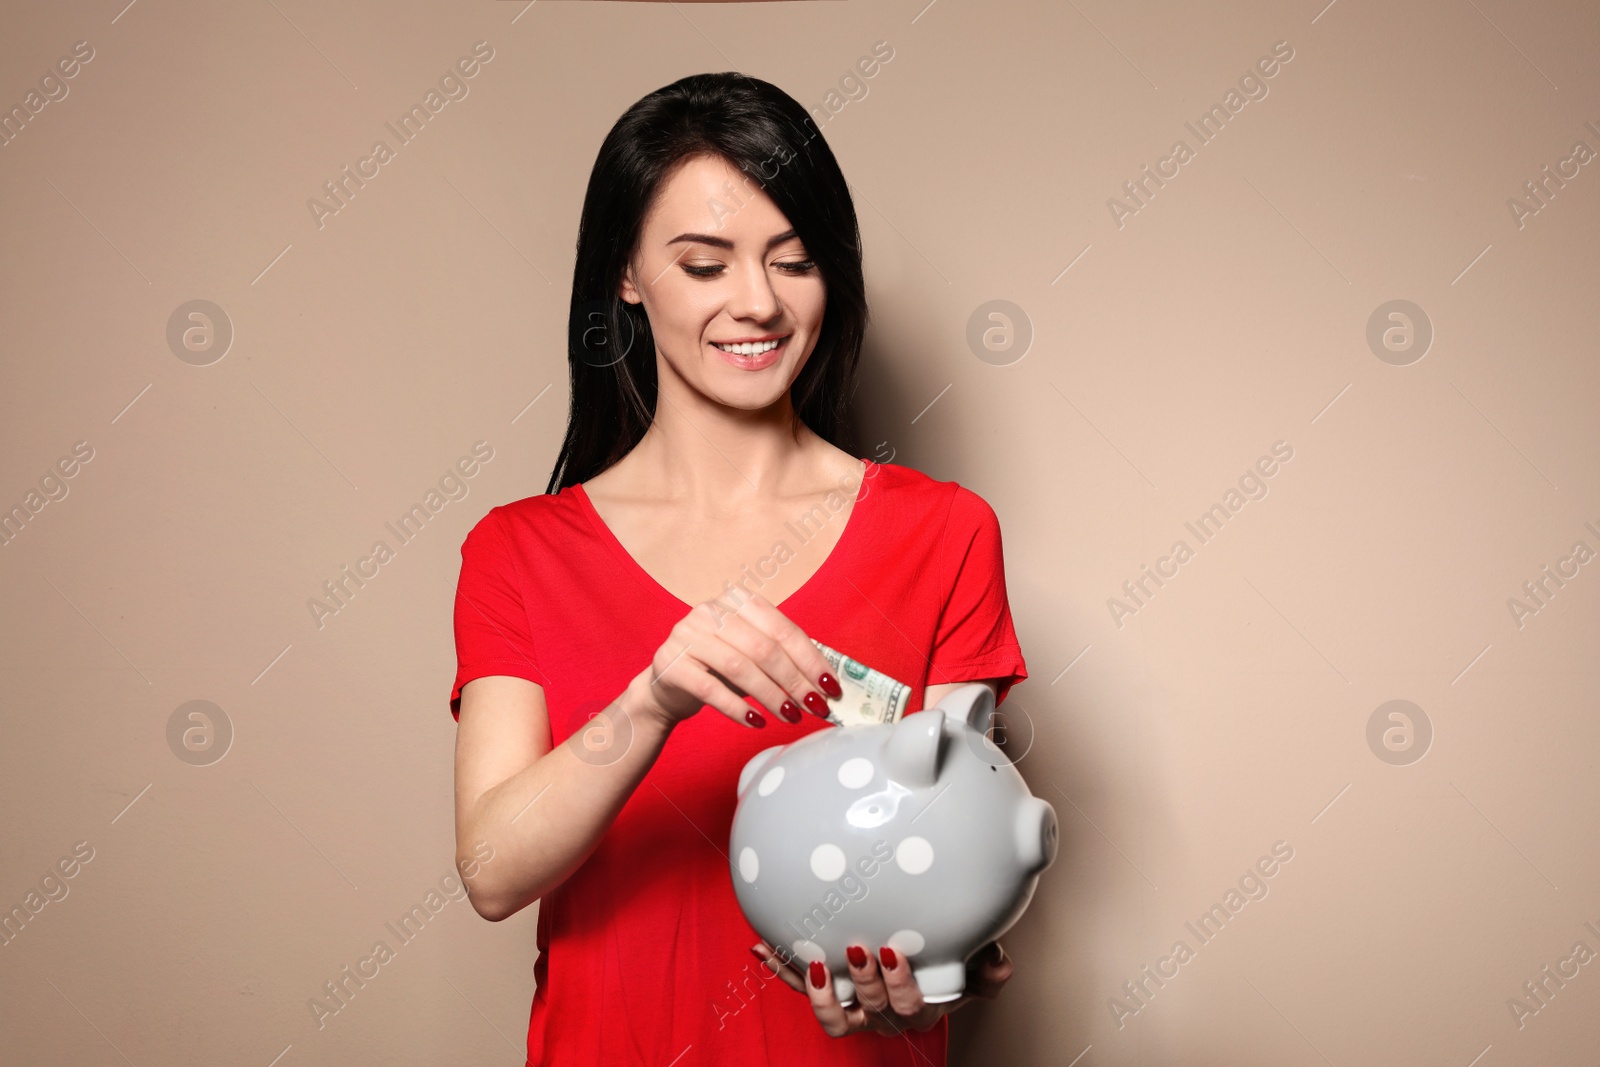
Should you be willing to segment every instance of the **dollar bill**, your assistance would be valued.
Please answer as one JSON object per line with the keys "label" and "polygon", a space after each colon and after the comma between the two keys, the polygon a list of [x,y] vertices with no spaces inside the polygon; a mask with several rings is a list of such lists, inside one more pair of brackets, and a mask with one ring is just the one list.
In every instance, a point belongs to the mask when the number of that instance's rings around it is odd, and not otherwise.
{"label": "dollar bill", "polygon": [[830,671],[839,681],[842,692],[840,699],[828,698],[829,712],[828,720],[836,725],[866,725],[900,721],[905,712],[912,692],[911,687],[855,660],[813,638],[812,642],[829,663]]}

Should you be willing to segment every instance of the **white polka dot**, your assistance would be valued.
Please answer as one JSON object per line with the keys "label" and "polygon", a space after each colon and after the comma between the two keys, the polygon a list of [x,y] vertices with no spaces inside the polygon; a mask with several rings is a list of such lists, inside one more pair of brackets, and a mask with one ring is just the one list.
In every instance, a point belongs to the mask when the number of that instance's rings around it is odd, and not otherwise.
{"label": "white polka dot", "polygon": [[785,771],[783,766],[776,766],[769,770],[760,780],[757,790],[760,796],[768,796],[779,786],[784,776]]}
{"label": "white polka dot", "polygon": [[808,963],[813,962],[821,962],[826,963],[826,953],[821,947],[811,941],[802,939],[793,942],[792,947],[796,956]]}
{"label": "white polka dot", "polygon": [[838,846],[831,844],[823,844],[814,849],[810,858],[810,866],[816,877],[824,881],[833,881],[842,876],[846,869],[846,858],[843,852]]}
{"label": "white polka dot", "polygon": [[898,866],[908,874],[920,874],[929,869],[933,862],[934,857],[931,843],[919,836],[911,836],[902,840],[896,850],[895,856]]}
{"label": "white polka dot", "polygon": [[741,850],[739,857],[739,869],[741,875],[747,883],[754,883],[758,875],[759,865],[758,856],[753,848],[747,846]]}
{"label": "white polka dot", "polygon": [[841,784],[850,789],[858,789],[867,785],[873,778],[875,771],[874,765],[869,759],[862,757],[855,757],[846,761],[839,767],[838,778]]}
{"label": "white polka dot", "polygon": [[921,952],[926,944],[925,938],[918,931],[906,929],[898,931],[890,935],[886,941],[887,945],[903,955],[912,956]]}

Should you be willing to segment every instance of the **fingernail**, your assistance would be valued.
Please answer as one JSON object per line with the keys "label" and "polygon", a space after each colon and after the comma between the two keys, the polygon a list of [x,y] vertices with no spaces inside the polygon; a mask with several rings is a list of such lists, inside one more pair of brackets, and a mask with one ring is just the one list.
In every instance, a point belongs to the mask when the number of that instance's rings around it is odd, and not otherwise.
{"label": "fingernail", "polygon": [[811,961],[809,968],[809,973],[810,981],[813,987],[820,990],[824,987],[826,981],[826,977],[824,965],[819,961]]}
{"label": "fingernail", "polygon": [[998,942],[991,943],[990,958],[993,966],[997,966],[1004,961],[1004,952]]}
{"label": "fingernail", "polygon": [[801,712],[798,706],[791,700],[786,699],[779,708],[779,713],[784,719],[792,724],[797,723],[801,721]]}
{"label": "fingernail", "polygon": [[846,950],[847,957],[850,963],[853,967],[860,968],[866,966],[868,959],[867,953],[862,947],[854,945],[849,945]]}
{"label": "fingernail", "polygon": [[815,715],[827,719],[829,712],[825,699],[819,694],[813,691],[807,693],[803,699],[808,710]]}
{"label": "fingernail", "polygon": [[764,728],[766,724],[765,718],[752,709],[748,709],[745,715],[746,722],[753,727],[758,728]]}
{"label": "fingernail", "polygon": [[839,682],[828,672],[823,672],[819,678],[819,682],[828,695],[836,699],[842,697],[842,689]]}
{"label": "fingernail", "polygon": [[879,949],[880,961],[885,968],[892,970],[898,966],[897,956],[891,948],[885,946]]}
{"label": "fingernail", "polygon": [[750,947],[751,953],[760,961],[764,963],[766,962],[765,958],[762,954],[758,945],[754,945]]}

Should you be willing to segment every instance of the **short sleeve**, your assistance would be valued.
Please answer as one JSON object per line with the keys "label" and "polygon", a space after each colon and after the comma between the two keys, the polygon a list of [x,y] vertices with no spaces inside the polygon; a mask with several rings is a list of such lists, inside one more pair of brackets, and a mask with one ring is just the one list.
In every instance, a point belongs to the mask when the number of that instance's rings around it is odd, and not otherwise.
{"label": "short sleeve", "polygon": [[1009,611],[999,522],[992,508],[977,493],[957,485],[949,511],[939,554],[947,594],[936,628],[927,685],[997,679],[997,703],[1003,700],[1012,685],[1029,677]]}
{"label": "short sleeve", "polygon": [[542,686],[546,679],[537,664],[524,597],[525,581],[510,552],[498,508],[486,515],[468,534],[461,547],[462,564],[454,603],[454,632],[458,665],[450,698],[451,714],[458,720],[461,687],[474,678],[495,675],[522,677]]}

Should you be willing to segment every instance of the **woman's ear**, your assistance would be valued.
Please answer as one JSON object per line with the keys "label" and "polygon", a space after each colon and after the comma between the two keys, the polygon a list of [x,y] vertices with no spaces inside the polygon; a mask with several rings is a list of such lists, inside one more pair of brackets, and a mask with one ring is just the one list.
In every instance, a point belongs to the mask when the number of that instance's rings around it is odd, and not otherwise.
{"label": "woman's ear", "polygon": [[642,296],[634,283],[632,266],[630,266],[624,273],[618,289],[618,294],[624,301],[634,304],[642,303]]}

